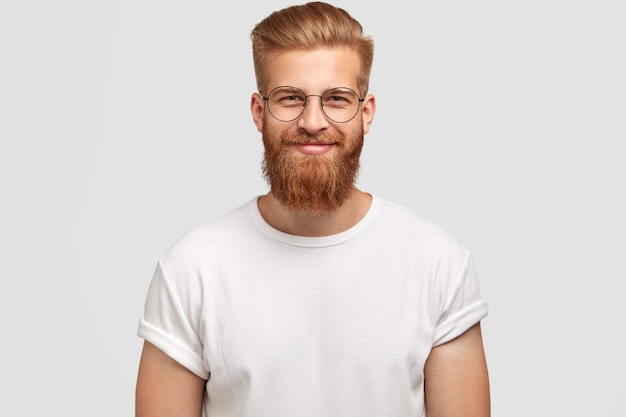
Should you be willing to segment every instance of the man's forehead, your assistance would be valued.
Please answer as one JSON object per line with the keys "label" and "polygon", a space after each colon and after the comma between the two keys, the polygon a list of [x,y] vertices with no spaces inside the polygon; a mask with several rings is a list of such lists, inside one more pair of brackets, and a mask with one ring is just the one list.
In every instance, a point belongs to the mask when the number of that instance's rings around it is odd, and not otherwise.
{"label": "man's forehead", "polygon": [[354,50],[344,47],[336,47],[334,48],[296,49],[274,51],[267,56],[264,67],[266,78],[272,88],[281,85],[293,85],[303,89],[312,88],[317,90],[335,87],[341,85],[353,88],[357,86],[360,70],[360,60],[358,55]]}

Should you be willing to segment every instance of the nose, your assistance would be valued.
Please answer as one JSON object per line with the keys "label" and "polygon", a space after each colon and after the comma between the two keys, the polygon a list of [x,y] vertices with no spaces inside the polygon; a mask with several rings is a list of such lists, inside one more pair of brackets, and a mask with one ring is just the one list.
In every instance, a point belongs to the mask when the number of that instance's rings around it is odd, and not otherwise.
{"label": "nose", "polygon": [[317,95],[309,95],[306,99],[306,105],[303,113],[298,120],[298,127],[310,134],[314,134],[322,130],[327,129],[329,125],[329,121],[323,113],[321,105],[321,96]]}

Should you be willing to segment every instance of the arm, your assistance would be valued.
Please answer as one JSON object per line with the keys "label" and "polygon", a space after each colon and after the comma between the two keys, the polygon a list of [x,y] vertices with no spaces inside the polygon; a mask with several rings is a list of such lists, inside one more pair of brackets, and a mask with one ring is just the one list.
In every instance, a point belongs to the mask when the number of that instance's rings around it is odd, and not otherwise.
{"label": "arm", "polygon": [[490,404],[489,381],[480,325],[477,323],[460,336],[447,343],[433,348],[426,362],[424,370],[425,384],[426,409],[428,417],[490,417]]}
{"label": "arm", "polygon": [[139,368],[136,390],[136,417],[200,417],[202,413],[202,403],[206,381],[182,366],[149,342],[144,342]]}

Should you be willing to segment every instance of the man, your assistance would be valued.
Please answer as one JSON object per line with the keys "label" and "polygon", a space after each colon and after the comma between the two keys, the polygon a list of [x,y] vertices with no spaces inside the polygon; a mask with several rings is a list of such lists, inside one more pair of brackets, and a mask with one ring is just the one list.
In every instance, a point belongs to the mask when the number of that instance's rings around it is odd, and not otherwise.
{"label": "man", "polygon": [[253,54],[259,93],[252,94],[250,109],[265,146],[263,170],[270,186],[269,193],[187,233],[160,259],[151,284],[138,334],[145,339],[137,383],[136,416],[370,417],[446,416],[483,417],[490,414],[488,377],[479,321],[487,314],[487,305],[480,295],[470,253],[439,227],[408,210],[356,189],[355,185],[364,134],[368,133],[376,108],[375,98],[367,92],[373,53],[373,41],[363,35],[361,25],[342,10],[324,3],[310,3],[277,11],[258,24],[252,32]]}

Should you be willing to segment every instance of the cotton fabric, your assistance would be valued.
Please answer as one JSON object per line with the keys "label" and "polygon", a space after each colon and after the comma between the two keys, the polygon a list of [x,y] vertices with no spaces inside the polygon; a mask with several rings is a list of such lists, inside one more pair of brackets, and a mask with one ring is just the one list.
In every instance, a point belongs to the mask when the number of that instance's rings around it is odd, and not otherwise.
{"label": "cotton fabric", "polygon": [[212,417],[384,417],[425,416],[423,368],[431,348],[456,338],[488,314],[487,303],[481,296],[470,252],[441,227],[406,208],[374,197],[365,218],[347,231],[327,237],[305,237],[286,234],[271,227],[262,218],[255,198],[229,213],[197,227],[182,236],[159,261],[146,297],[145,312],[139,323],[138,334],[201,378],[207,379],[203,414]]}

